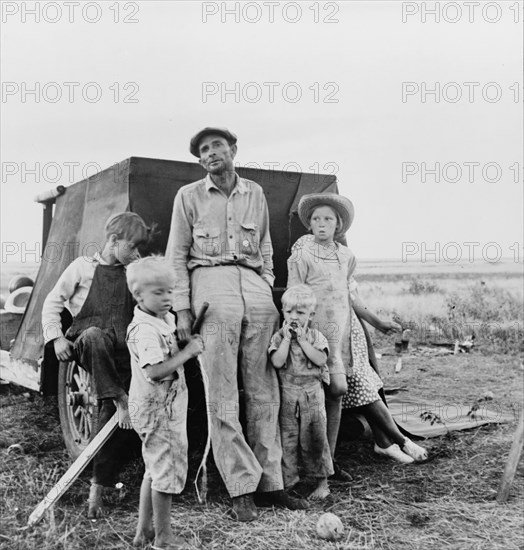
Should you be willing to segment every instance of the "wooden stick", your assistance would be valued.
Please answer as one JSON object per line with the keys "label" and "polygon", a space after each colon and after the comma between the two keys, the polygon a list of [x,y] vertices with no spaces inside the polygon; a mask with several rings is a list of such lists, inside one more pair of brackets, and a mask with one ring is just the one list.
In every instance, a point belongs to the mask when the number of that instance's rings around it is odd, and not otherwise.
{"label": "wooden stick", "polygon": [[497,497],[497,502],[503,503],[507,500],[520,458],[524,442],[524,411],[522,411],[520,417],[520,421],[516,431],[506,464],[504,472],[498,492]]}
{"label": "wooden stick", "polygon": [[209,303],[204,301],[199,312],[194,322],[193,323],[192,328],[191,330],[192,334],[196,334],[200,332],[201,327],[203,323],[204,317],[209,307]]}
{"label": "wooden stick", "polygon": [[65,493],[112,434],[118,426],[118,417],[116,412],[107,423],[102,428],[55,485],[38,505],[31,514],[28,520],[28,527],[35,525],[41,520],[45,512],[55,504]]}

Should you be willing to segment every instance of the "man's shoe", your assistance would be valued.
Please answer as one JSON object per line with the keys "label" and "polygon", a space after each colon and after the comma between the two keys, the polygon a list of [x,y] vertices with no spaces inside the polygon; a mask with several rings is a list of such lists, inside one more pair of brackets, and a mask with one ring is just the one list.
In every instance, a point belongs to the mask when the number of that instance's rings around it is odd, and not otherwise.
{"label": "man's shoe", "polygon": [[235,497],[232,498],[232,516],[237,520],[241,522],[247,522],[255,520],[258,518],[258,511],[255,505],[253,498],[253,493],[250,493]]}
{"label": "man's shoe", "polygon": [[416,462],[420,462],[428,459],[428,453],[426,449],[416,444],[408,438],[405,438],[405,443],[402,449],[403,452],[413,458]]}
{"label": "man's shoe", "polygon": [[353,481],[353,477],[347,472],[341,468],[339,464],[337,462],[333,461],[333,465],[334,473],[329,479],[336,481],[345,482],[349,482]]}
{"label": "man's shoe", "polygon": [[374,451],[376,454],[389,457],[400,463],[406,464],[413,463],[414,459],[410,456],[404,453],[396,443],[384,449],[375,444]]}
{"label": "man's shoe", "polygon": [[301,510],[309,508],[309,502],[305,499],[292,497],[285,490],[279,490],[259,494],[259,499],[262,503],[263,506],[276,506],[286,508],[293,510]]}

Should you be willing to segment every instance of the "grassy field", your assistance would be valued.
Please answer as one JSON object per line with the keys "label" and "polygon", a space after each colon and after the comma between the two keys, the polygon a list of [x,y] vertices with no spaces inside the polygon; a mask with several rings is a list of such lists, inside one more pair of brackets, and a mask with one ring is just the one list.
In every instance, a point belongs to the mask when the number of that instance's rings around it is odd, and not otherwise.
{"label": "grassy field", "polygon": [[[195,548],[225,549],[396,549],[524,549],[524,469],[521,461],[507,504],[497,504],[495,498],[516,426],[516,422],[449,434],[424,442],[432,455],[428,463],[402,466],[375,457],[370,439],[340,443],[339,460],[355,479],[349,484],[332,483],[330,498],[306,511],[263,509],[259,520],[250,524],[239,524],[228,518],[229,500],[215,471],[211,466],[208,505],[198,505],[192,484],[199,455],[192,452],[189,478],[184,493],[174,501],[172,521]],[[360,294],[368,306],[386,317],[395,317],[412,330],[411,348],[415,351],[403,359],[403,369],[395,374],[394,338],[371,333],[381,354],[381,373],[387,386],[403,387],[406,398],[426,403],[472,405],[488,391],[493,394],[493,407],[517,415],[523,408],[522,291],[522,266],[448,271],[430,271],[411,265],[385,265],[382,276],[375,264],[360,263],[358,277]],[[86,472],[41,524],[29,530],[24,527],[33,508],[65,471],[70,463],[62,442],[55,402],[13,386],[0,386],[0,548],[8,550],[130,549],[137,517],[138,492],[142,471],[140,458],[130,463],[123,473],[124,489],[107,495],[106,517],[93,523],[84,518],[89,478]],[[468,336],[475,332],[473,351],[456,355],[417,354],[420,345],[434,341],[445,342]],[[315,534],[315,523],[323,511],[336,512],[345,526],[346,536],[336,544],[323,541]],[[10,445],[19,443],[24,451],[8,450]]]}

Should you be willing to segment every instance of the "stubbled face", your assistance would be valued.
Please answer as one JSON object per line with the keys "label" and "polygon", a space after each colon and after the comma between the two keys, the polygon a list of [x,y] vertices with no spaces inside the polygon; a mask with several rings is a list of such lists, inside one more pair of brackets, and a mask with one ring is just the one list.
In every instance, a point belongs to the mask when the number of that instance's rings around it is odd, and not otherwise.
{"label": "stubbled face", "polygon": [[306,329],[310,321],[314,317],[314,312],[311,307],[303,306],[290,306],[286,304],[283,308],[283,313],[285,321],[292,326],[295,324],[297,324]]}
{"label": "stubbled face", "polygon": [[333,242],[335,233],[337,229],[337,217],[333,209],[328,206],[320,206],[313,211],[310,221],[310,226],[316,242],[325,244]]}
{"label": "stubbled face", "polygon": [[173,295],[174,287],[171,281],[158,281],[154,283],[146,285],[143,289],[136,293],[135,297],[140,308],[147,313],[157,317],[164,317],[167,312],[171,309],[173,302]]}
{"label": "stubbled face", "polygon": [[127,265],[132,262],[139,258],[138,245],[141,244],[133,240],[121,239],[115,239],[113,245],[113,253],[116,260],[123,265]]}
{"label": "stubbled face", "polygon": [[208,173],[220,175],[229,171],[234,171],[234,159],[237,150],[236,145],[229,145],[228,141],[223,136],[212,134],[204,136],[200,141],[198,148],[200,156],[199,162]]}

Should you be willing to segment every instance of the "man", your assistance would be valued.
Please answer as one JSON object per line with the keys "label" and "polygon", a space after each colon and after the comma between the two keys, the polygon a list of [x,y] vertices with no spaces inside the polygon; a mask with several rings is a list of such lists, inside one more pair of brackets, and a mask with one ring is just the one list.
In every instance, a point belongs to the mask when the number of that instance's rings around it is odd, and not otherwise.
{"label": "man", "polygon": [[[233,502],[234,515],[241,521],[250,521],[259,517],[252,494],[256,491],[263,493],[265,502],[295,509],[307,507],[307,501],[291,498],[283,489],[280,434],[278,425],[279,389],[275,372],[268,363],[267,352],[271,335],[277,330],[278,313],[273,303],[271,288],[274,280],[268,209],[262,189],[258,184],[239,177],[234,168],[234,159],[237,151],[236,136],[226,128],[207,128],[200,131],[191,140],[189,149],[208,173],[205,178],[181,188],[175,199],[169,239],[166,254],[174,266],[177,274],[174,303],[177,316],[177,330],[181,340],[189,338],[193,315],[206,300],[210,304],[203,328],[205,350],[200,358],[209,379],[209,408],[212,418],[210,429],[215,462]],[[237,372],[244,388],[247,431],[245,438],[239,420],[239,402]]]}

